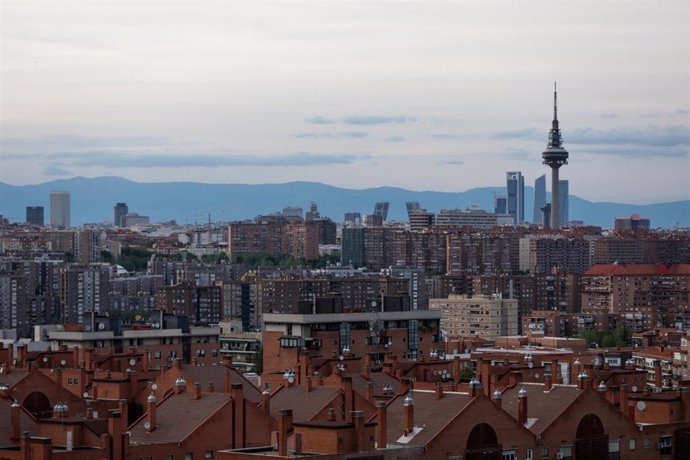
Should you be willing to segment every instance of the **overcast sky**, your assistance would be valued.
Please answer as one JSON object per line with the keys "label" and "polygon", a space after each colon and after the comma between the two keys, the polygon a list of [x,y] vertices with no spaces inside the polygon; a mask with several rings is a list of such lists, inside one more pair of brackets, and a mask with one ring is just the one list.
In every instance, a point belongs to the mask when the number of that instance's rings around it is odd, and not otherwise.
{"label": "overcast sky", "polygon": [[570,193],[592,200],[649,203],[690,198],[690,1],[614,1],[406,2],[108,1],[6,1],[1,1],[1,126],[0,180],[18,185],[76,176],[117,175],[140,181],[178,181],[257,183],[307,180],[354,188],[388,185],[418,190],[462,191],[477,186],[504,185],[506,170],[522,170],[529,185],[548,169],[540,163],[552,116],[553,81],[559,81],[559,117],[571,163],[561,170],[561,177],[570,180]]}

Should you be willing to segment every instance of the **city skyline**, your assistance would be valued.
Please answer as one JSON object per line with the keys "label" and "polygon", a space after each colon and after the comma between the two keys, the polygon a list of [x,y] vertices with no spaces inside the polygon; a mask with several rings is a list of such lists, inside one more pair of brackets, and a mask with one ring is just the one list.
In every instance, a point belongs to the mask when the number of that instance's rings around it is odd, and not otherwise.
{"label": "city skyline", "polygon": [[212,5],[204,10],[185,2],[163,10],[154,5],[68,4],[52,7],[32,2],[3,5],[2,126],[0,182],[28,184],[75,176],[116,175],[139,181],[194,181],[210,183],[282,183],[295,180],[318,181],[353,189],[387,185],[416,190],[458,191],[501,183],[504,171],[521,171],[529,183],[545,172],[539,156],[546,145],[553,80],[559,81],[562,134],[573,159],[561,178],[570,180],[570,193],[590,200],[647,203],[687,199],[689,94],[688,77],[687,3],[681,2],[630,5],[617,3],[563,4],[531,3],[529,8],[509,3],[441,5],[375,3]]}

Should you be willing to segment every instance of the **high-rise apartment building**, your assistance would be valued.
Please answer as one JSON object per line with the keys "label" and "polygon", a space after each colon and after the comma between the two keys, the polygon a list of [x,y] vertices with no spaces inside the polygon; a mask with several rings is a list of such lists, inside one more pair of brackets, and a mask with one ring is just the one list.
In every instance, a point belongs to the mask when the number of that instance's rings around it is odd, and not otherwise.
{"label": "high-rise apartment building", "polygon": [[615,222],[615,229],[618,230],[650,230],[650,219],[641,216],[637,214],[633,214],[628,217],[616,217]]}
{"label": "high-rise apartment building", "polygon": [[515,226],[524,223],[524,178],[521,172],[507,172],[506,175],[507,201],[507,213],[513,217]]}
{"label": "high-rise apartment building", "polygon": [[52,191],[50,194],[50,225],[56,227],[70,228],[70,193],[66,191]]}
{"label": "high-rise apartment building", "polygon": [[538,225],[542,224],[542,210],[546,205],[546,176],[545,174],[535,179],[534,190],[534,203],[532,223]]}
{"label": "high-rise apartment building", "polygon": [[493,339],[499,336],[518,335],[518,302],[514,299],[505,299],[500,295],[495,294],[488,296],[451,295],[446,299],[430,299],[429,310],[441,312],[441,330],[449,336],[459,336],[463,337],[476,336]]}
{"label": "high-rise apartment building", "polygon": [[123,227],[124,225],[123,219],[125,215],[129,214],[129,209],[126,203],[118,203],[114,206],[113,221],[113,225],[116,227]]}
{"label": "high-rise apartment building", "polygon": [[569,180],[559,180],[559,197],[560,217],[560,221],[561,227],[565,226],[569,221]]}
{"label": "high-rise apartment building", "polygon": [[26,223],[31,225],[44,226],[44,208],[41,206],[27,206],[26,209]]}

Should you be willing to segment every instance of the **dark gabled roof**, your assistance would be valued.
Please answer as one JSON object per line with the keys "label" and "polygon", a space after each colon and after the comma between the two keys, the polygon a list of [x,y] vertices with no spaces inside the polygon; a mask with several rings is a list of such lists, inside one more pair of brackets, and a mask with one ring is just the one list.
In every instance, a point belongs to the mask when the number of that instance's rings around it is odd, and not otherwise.
{"label": "dark gabled roof", "polygon": [[173,443],[182,442],[205,422],[226,405],[231,403],[230,395],[221,393],[203,393],[201,399],[195,400],[193,394],[189,392],[184,392],[180,394],[171,394],[156,405],[156,414],[157,424],[155,430],[148,432],[144,426],[148,419],[148,414],[144,415],[129,428],[131,435],[129,444],[136,445]]}
{"label": "dark gabled roof", "polygon": [[466,409],[475,398],[470,397],[467,393],[451,392],[444,392],[442,399],[436,399],[435,391],[416,390],[412,391],[414,412],[413,418],[416,429],[413,436],[403,438],[404,417],[403,406],[406,395],[399,395],[389,402],[387,409],[387,444],[400,444],[418,446],[425,446],[441,432],[446,426]]}
{"label": "dark gabled roof", "polygon": [[215,391],[221,393],[224,389],[224,376],[226,368],[230,373],[230,379],[231,383],[242,383],[243,389],[244,397],[250,401],[257,403],[261,401],[261,393],[257,387],[248,380],[239,372],[233,368],[229,368],[224,365],[216,366],[189,366],[184,368],[182,372],[185,378],[188,383],[199,383],[203,389],[207,388],[209,382],[213,382]]}
{"label": "dark gabled roof", "polygon": [[[11,440],[11,404],[15,401],[11,398],[6,398],[0,397],[0,448],[19,446],[19,440],[15,441]],[[27,413],[22,406],[20,409],[20,433],[27,431],[32,435],[36,435],[38,431],[36,423],[32,416]]]}
{"label": "dark gabled roof", "polygon": [[[270,398],[270,410],[271,416],[277,419],[281,409],[291,409],[293,412],[293,422],[305,422],[309,421],[314,417],[338,396],[341,392],[340,388],[317,385],[313,385],[311,391],[307,392],[303,386],[294,385],[289,387],[281,387],[272,394]],[[335,407],[337,411],[339,407]]]}
{"label": "dark gabled roof", "polygon": [[584,391],[572,385],[553,384],[549,391],[544,391],[544,384],[538,383],[524,383],[505,390],[502,395],[502,408],[517,420],[518,416],[518,392],[523,385],[527,392],[527,422],[524,426],[535,434],[540,434],[572,404]]}
{"label": "dark gabled roof", "polygon": [[4,373],[0,374],[0,383],[8,386],[11,388],[15,386],[17,382],[18,382],[29,374],[29,372],[25,370],[15,369],[11,369],[10,373]]}

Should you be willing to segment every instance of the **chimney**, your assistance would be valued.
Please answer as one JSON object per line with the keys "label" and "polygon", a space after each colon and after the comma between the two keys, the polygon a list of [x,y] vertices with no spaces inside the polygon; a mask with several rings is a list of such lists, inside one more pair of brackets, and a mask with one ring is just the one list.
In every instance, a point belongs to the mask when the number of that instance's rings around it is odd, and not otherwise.
{"label": "chimney", "polygon": [[125,399],[120,399],[118,403],[118,408],[121,414],[122,432],[126,432],[129,424],[128,422],[129,418],[128,413],[128,401]]}
{"label": "chimney", "polygon": [[267,387],[262,393],[262,407],[264,411],[266,414],[270,414],[270,392]]}
{"label": "chimney", "polygon": [[376,433],[376,447],[379,449],[387,447],[387,407],[385,402],[377,402],[376,405],[377,420]]}
{"label": "chimney", "polygon": [[557,359],[553,359],[551,365],[551,372],[553,383],[559,384],[563,384],[563,380],[559,363],[558,363]]}
{"label": "chimney", "polygon": [[362,376],[367,380],[371,379],[370,378],[370,369],[368,365],[364,365],[363,367]]}
{"label": "chimney", "polygon": [[94,349],[92,348],[85,348],[83,352],[83,355],[86,369],[89,370],[93,370],[94,368]]}
{"label": "chimney", "polygon": [[629,396],[627,384],[623,381],[620,386],[619,403],[619,409],[625,416],[629,416],[628,403],[628,396]]}
{"label": "chimney", "polygon": [[201,387],[200,383],[196,382],[194,385],[194,389],[193,398],[194,400],[198,400],[201,399]]}
{"label": "chimney", "polygon": [[527,399],[527,392],[523,385],[518,392],[518,420],[520,424],[524,426],[527,421],[528,412]]}
{"label": "chimney", "polygon": [[545,375],[544,376],[544,391],[550,391],[552,387],[552,375],[548,374],[547,374]]}
{"label": "chimney", "polygon": [[197,367],[199,366],[198,359],[196,356],[192,358],[192,363],[191,363],[193,367]]}
{"label": "chimney", "polygon": [[174,361],[174,367],[181,370],[183,366],[182,365],[182,359],[180,358],[176,358]]}
{"label": "chimney", "polygon": [[336,412],[335,408],[331,407],[329,407],[327,413],[327,420],[330,421],[335,421],[336,419]]}
{"label": "chimney", "polygon": [[654,365],[654,378],[655,386],[658,390],[662,388],[662,378],[661,361],[659,360],[655,360]]}
{"label": "chimney", "polygon": [[442,382],[436,382],[435,385],[435,399],[438,400],[442,399],[443,397],[443,386]]}
{"label": "chimney", "polygon": [[282,457],[286,457],[288,453],[288,444],[287,440],[288,432],[292,424],[292,410],[288,409],[282,409],[279,411],[278,428],[278,444],[279,446],[278,451],[278,455]]}
{"label": "chimney", "polygon": [[475,397],[479,395],[482,391],[483,387],[482,383],[475,377],[473,377],[471,381],[469,383],[469,396],[471,397]]}
{"label": "chimney", "polygon": [[456,355],[453,359],[452,366],[452,374],[453,378],[456,382],[460,382],[460,378],[461,364],[460,358]]}
{"label": "chimney", "polygon": [[231,386],[231,395],[233,406],[232,422],[233,430],[232,434],[233,446],[234,448],[241,447],[246,447],[246,423],[245,404],[243,390],[243,385],[240,383],[233,383]]}
{"label": "chimney", "polygon": [[148,419],[149,427],[147,431],[151,432],[155,430],[157,423],[156,410],[157,412],[156,403],[156,398],[153,392],[148,396],[147,401]]}
{"label": "chimney", "polygon": [[414,404],[411,391],[404,399],[404,408],[403,406],[404,414],[404,435],[408,436],[412,433],[414,426]]}
{"label": "chimney", "polygon": [[295,433],[294,436],[294,454],[298,456],[302,455],[303,451],[302,450],[302,433]]}
{"label": "chimney", "polygon": [[92,408],[87,406],[85,414],[85,419],[90,420],[94,418],[94,412]]}
{"label": "chimney", "polygon": [[20,417],[21,410],[19,405],[17,401],[15,401],[11,404],[10,411],[10,425],[11,423],[10,437],[12,441],[20,441],[21,428]]}
{"label": "chimney", "polygon": [[230,393],[231,380],[230,375],[230,370],[226,368],[224,371],[224,388],[223,392],[226,393]]}
{"label": "chimney", "polygon": [[578,389],[582,390],[586,388],[586,384],[587,376],[586,372],[583,370],[578,374],[577,379],[577,385]]}
{"label": "chimney", "polygon": [[308,375],[307,375],[305,379],[304,387],[304,391],[307,392],[311,392],[313,383],[312,382],[312,376]]}
{"label": "chimney", "polygon": [[344,396],[343,418],[351,411],[355,409],[354,403],[355,405],[353,386],[352,379],[349,375],[341,378],[341,385]]}
{"label": "chimney", "polygon": [[509,374],[509,385],[510,387],[514,387],[518,385],[522,380],[522,373],[519,371],[511,371]]}
{"label": "chimney", "polygon": [[214,393],[215,391],[214,383],[212,382],[208,382],[208,393]]}
{"label": "chimney", "polygon": [[373,402],[374,398],[374,384],[372,381],[368,380],[366,383],[367,391],[367,398],[368,400]]}
{"label": "chimney", "polygon": [[357,443],[356,447],[356,451],[360,451],[364,450],[365,446],[364,416],[364,411],[351,411],[350,414],[351,419],[354,426],[355,438]]}
{"label": "chimney", "polygon": [[323,386],[324,382],[324,378],[322,374],[319,372],[317,372],[314,374],[316,378],[316,385],[321,386]]}
{"label": "chimney", "polygon": [[401,379],[400,394],[404,394],[408,393],[413,390],[412,379],[408,377],[406,378]]}
{"label": "chimney", "polygon": [[18,345],[17,348],[17,366],[15,367],[21,368],[25,368],[28,366],[27,355],[27,346],[25,345]]}

